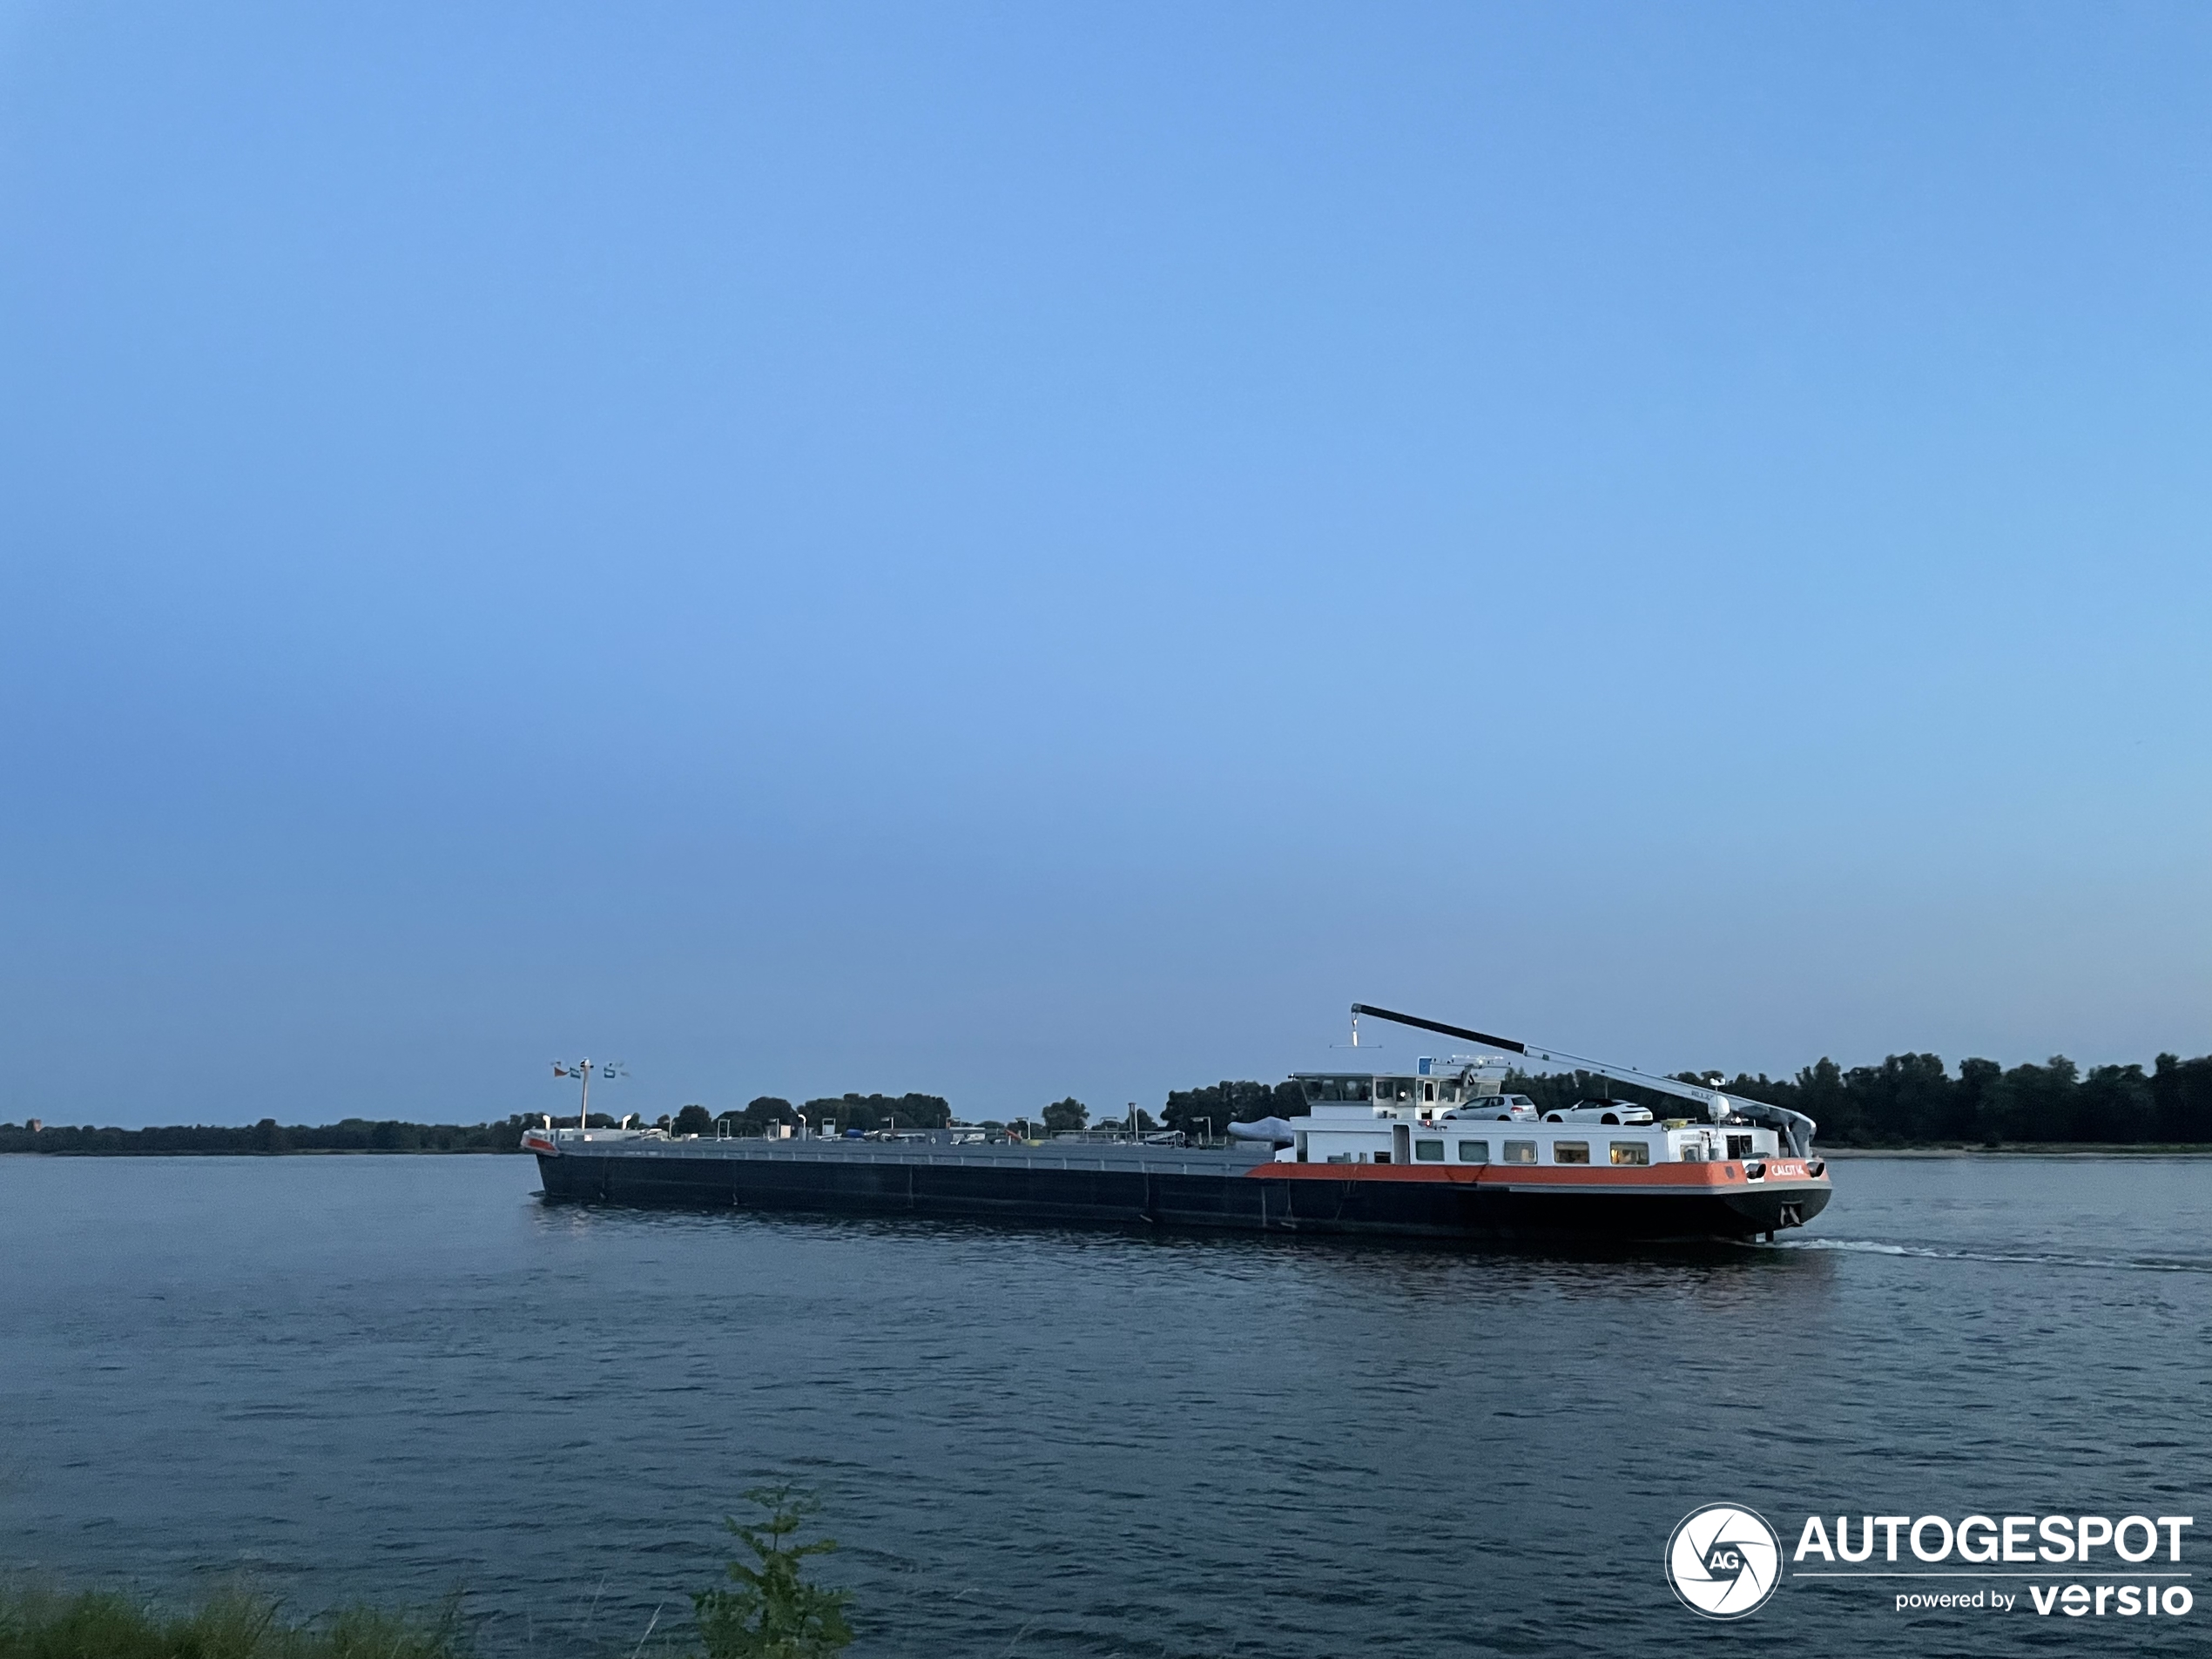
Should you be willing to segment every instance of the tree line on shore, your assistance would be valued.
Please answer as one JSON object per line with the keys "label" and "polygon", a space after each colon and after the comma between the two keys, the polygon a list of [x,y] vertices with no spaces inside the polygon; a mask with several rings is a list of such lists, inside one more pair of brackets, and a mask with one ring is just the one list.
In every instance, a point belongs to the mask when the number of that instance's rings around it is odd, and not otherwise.
{"label": "tree line on shore", "polygon": [[[1740,1074],[1720,1085],[1725,1091],[1804,1113],[1817,1121],[1820,1143],[1841,1146],[2039,1143],[2212,1144],[2212,1055],[2188,1060],[2161,1053],[2148,1072],[2139,1063],[2082,1069],[2063,1055],[2006,1069],[1990,1059],[1967,1058],[1954,1074],[1932,1053],[1888,1055],[1880,1065],[1842,1068],[1827,1057],[1785,1079]],[[1163,1118],[1170,1127],[1193,1133],[1206,1123],[1217,1136],[1226,1123],[1273,1115],[1290,1118],[1306,1109],[1298,1084],[1227,1081],[1169,1095]],[[1648,1106],[1659,1116],[1695,1115],[1689,1102],[1579,1072],[1508,1075],[1504,1089],[1528,1096],[1542,1109],[1568,1107],[1581,1099],[1619,1098]],[[1716,1072],[1682,1072],[1680,1081],[1706,1083]]]}
{"label": "tree line on shore", "polygon": [[[61,1155],[264,1154],[298,1152],[519,1152],[524,1128],[543,1122],[544,1114],[531,1112],[476,1125],[426,1124],[398,1120],[345,1119],[330,1126],[284,1125],[269,1117],[247,1126],[175,1125],[132,1130],[112,1127],[46,1125],[35,1119],[20,1124],[0,1124],[0,1152],[39,1152]],[[852,1094],[810,1099],[797,1106],[779,1097],[759,1096],[745,1108],[716,1114],[696,1103],[646,1122],[673,1133],[762,1135],[773,1124],[797,1125],[801,1116],[817,1131],[941,1128],[951,1121],[950,1105],[944,1097],[913,1092],[897,1096]],[[604,1129],[629,1120],[594,1111],[590,1125]],[[718,1132],[718,1117],[730,1127]]]}
{"label": "tree line on shore", "polygon": [[1890,1055],[1879,1065],[1842,1069],[1826,1057],[1786,1081],[1738,1076],[1725,1089],[1807,1114],[1820,1123],[1822,1139],[1841,1145],[2040,1143],[2212,1143],[2212,1055],[2187,1060],[2172,1054],[2159,1054],[2148,1074],[2140,1063],[2081,1068],[2063,1055],[2006,1069],[1988,1059],[1968,1058],[1953,1075],[1933,1053]]}
{"label": "tree line on shore", "polygon": [[[2006,1069],[1989,1059],[1968,1058],[1953,1072],[1934,1054],[1890,1055],[1880,1065],[1843,1068],[1826,1057],[1786,1079],[1740,1074],[1721,1085],[1726,1091],[1802,1112],[1817,1121],[1821,1143],[1839,1146],[2039,1143],[2212,1144],[2212,1055],[2188,1060],[2161,1053],[2148,1071],[2138,1063],[2082,1069],[2064,1055]],[[470,1126],[349,1118],[331,1125],[169,1126],[144,1129],[0,1124],[0,1152],[104,1154],[519,1151],[523,1128],[542,1118],[534,1113]],[[782,1124],[831,1133],[945,1128],[954,1116],[945,1096],[911,1092],[814,1097],[799,1103],[769,1096],[717,1114],[696,1103],[654,1121],[674,1134],[760,1136]],[[1231,1123],[1303,1114],[1306,1106],[1299,1083],[1228,1081],[1169,1094],[1157,1126],[1218,1139]],[[1662,1116],[1690,1115],[1689,1103],[1581,1072],[1514,1074],[1503,1085],[1548,1109],[1589,1097],[1631,1099]],[[1089,1126],[1089,1109],[1071,1096],[1016,1120],[1049,1134]],[[1682,1072],[1681,1081],[1704,1082],[1716,1073]],[[1137,1111],[1139,1130],[1157,1127],[1150,1113]],[[593,1126],[612,1126],[617,1119],[594,1112]]]}
{"label": "tree line on shore", "polygon": [[174,1125],[133,1130],[26,1123],[0,1125],[0,1152],[39,1152],[62,1154],[263,1154],[293,1152],[511,1152],[519,1150],[523,1130],[536,1116],[516,1115],[500,1122],[465,1126],[354,1118],[323,1126],[283,1125],[268,1117],[249,1126]]}
{"label": "tree line on shore", "polygon": [[911,1092],[898,1096],[849,1092],[842,1096],[810,1098],[796,1106],[780,1096],[757,1096],[740,1110],[711,1113],[703,1105],[685,1105],[672,1120],[662,1121],[673,1133],[714,1134],[717,1122],[728,1123],[728,1133],[750,1136],[766,1133],[772,1125],[797,1127],[802,1121],[812,1130],[840,1134],[851,1129],[870,1133],[891,1130],[939,1129],[950,1124],[953,1116],[949,1102],[942,1096]]}

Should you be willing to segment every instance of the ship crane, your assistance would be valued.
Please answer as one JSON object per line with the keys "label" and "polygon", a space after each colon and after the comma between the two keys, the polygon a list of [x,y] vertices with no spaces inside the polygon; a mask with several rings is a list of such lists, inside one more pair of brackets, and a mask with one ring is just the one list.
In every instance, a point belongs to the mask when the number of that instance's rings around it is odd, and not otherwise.
{"label": "ship crane", "polygon": [[1351,1008],[1353,1017],[1364,1015],[1501,1049],[1546,1064],[1568,1066],[1702,1104],[1712,1122],[1720,1123],[1734,1116],[1775,1129],[1797,1158],[1809,1156],[1817,1124],[1804,1114],[1710,1088],[1591,1059],[1545,1049],[1517,1041],[1372,1006],[1355,1003]]}

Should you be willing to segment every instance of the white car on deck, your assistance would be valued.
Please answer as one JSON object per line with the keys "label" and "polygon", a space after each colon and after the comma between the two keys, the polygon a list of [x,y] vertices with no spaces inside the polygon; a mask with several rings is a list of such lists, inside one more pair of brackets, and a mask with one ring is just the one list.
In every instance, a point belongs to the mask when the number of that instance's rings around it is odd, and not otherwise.
{"label": "white car on deck", "polygon": [[1649,1109],[1622,1101],[1578,1101],[1573,1107],[1544,1114],[1543,1121],[1550,1123],[1589,1123],[1622,1125],[1649,1125],[1654,1122],[1653,1114]]}

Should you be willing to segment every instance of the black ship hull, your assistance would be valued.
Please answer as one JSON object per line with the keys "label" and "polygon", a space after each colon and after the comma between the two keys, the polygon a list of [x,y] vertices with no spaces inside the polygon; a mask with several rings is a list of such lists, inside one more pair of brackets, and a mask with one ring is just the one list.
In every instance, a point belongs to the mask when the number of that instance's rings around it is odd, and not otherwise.
{"label": "black ship hull", "polygon": [[640,1155],[619,1150],[537,1154],[547,1198],[626,1205],[987,1220],[1031,1225],[1146,1225],[1182,1230],[1479,1240],[1597,1239],[1630,1241],[1749,1238],[1801,1224],[1824,1209],[1831,1190],[1824,1180],[1718,1190],[1525,1185],[1504,1179],[1478,1183],[1326,1176],[1310,1165],[1278,1177],[1271,1164],[1186,1158],[903,1156],[676,1154],[674,1149]]}

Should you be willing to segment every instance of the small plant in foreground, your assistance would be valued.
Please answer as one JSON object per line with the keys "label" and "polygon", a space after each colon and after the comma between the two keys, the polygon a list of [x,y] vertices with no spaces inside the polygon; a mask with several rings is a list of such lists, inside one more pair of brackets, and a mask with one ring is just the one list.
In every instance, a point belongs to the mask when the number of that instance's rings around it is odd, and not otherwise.
{"label": "small plant in foreground", "polygon": [[786,1484],[751,1489],[743,1495],[767,1514],[765,1520],[751,1526],[728,1517],[725,1527],[744,1542],[754,1560],[732,1559],[725,1571],[737,1588],[709,1589],[692,1595],[695,1616],[708,1659],[834,1659],[853,1639],[843,1613],[851,1594],[812,1584],[804,1576],[806,1558],[834,1552],[836,1541],[825,1537],[801,1543],[794,1536],[819,1506],[815,1499]]}

